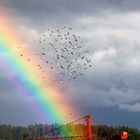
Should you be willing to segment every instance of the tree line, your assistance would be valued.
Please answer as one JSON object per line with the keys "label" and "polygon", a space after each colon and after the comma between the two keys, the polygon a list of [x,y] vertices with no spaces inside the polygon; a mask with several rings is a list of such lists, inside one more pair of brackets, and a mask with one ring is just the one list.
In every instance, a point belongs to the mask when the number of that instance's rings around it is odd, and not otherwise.
{"label": "tree line", "polygon": [[[86,127],[85,124],[71,124],[67,126],[66,126],[62,124],[37,124],[25,126],[17,126],[1,124],[0,127],[0,140],[27,140],[31,138],[48,137],[63,137],[80,136],[84,136],[86,131]],[[128,140],[140,140],[140,130],[135,128],[130,128],[126,126],[116,126],[98,125],[94,126],[92,125],[91,127],[92,133],[94,140],[110,140],[113,135],[121,135],[119,134],[123,131],[127,131],[129,135]]]}

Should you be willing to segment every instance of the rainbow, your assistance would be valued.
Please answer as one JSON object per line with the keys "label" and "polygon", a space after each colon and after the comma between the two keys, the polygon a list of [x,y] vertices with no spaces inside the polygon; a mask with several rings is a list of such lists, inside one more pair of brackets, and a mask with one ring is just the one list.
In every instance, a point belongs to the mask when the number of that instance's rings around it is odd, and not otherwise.
{"label": "rainbow", "polygon": [[[4,13],[0,11],[0,59],[3,65],[2,64],[1,70],[8,76],[12,75],[11,74],[15,75],[12,81],[15,87],[18,91],[21,97],[21,98],[26,95],[34,101],[32,103],[28,102],[29,105],[31,109],[35,111],[36,116],[41,122],[41,119],[45,119],[47,124],[47,122],[48,122],[55,123],[53,122],[63,123],[71,121],[72,119],[76,117],[76,112],[74,108],[69,102],[69,101],[59,88],[56,82],[52,82],[55,78],[54,76],[49,73],[47,68],[45,68],[45,72],[42,72],[37,66],[37,64],[43,65],[41,61],[38,56],[34,55],[35,53],[33,49],[33,47],[28,44],[22,43],[26,41],[24,41],[24,35],[23,35],[16,30],[16,26],[10,21],[7,20],[8,18]],[[43,79],[44,76],[48,77],[46,78],[48,79]],[[70,113],[73,113],[73,116],[70,116]],[[23,44],[21,48],[20,44]],[[29,61],[28,58],[32,58]]]}

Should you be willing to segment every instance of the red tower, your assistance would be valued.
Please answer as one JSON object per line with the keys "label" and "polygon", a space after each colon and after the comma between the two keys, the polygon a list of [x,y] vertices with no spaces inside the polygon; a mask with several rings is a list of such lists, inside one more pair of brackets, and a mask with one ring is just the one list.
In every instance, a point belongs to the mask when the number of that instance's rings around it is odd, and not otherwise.
{"label": "red tower", "polygon": [[92,140],[91,126],[90,123],[90,115],[87,115],[86,118],[86,124],[87,122],[86,129],[86,134],[87,140]]}

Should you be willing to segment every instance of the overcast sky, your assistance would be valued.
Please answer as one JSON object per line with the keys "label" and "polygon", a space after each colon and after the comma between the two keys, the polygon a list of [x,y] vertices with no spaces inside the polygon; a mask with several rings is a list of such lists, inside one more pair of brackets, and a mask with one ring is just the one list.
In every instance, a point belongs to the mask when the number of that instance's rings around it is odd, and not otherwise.
{"label": "overcast sky", "polygon": [[[87,70],[84,77],[79,81],[73,82],[70,86],[70,94],[68,96],[80,110],[80,115],[87,114],[95,115],[99,122],[112,125],[127,125],[131,127],[135,127],[140,128],[139,117],[140,119],[140,85],[139,87],[140,79],[140,7],[139,9],[140,1],[138,0],[25,0],[21,1],[17,0],[0,0],[0,6],[6,8],[9,17],[18,24],[17,26],[30,36],[34,36],[54,26],[61,27],[66,26],[71,27],[76,34],[80,35],[84,43],[83,45],[90,51],[89,55],[92,60],[92,69]],[[18,100],[14,97],[20,96],[15,92],[17,92],[8,77],[1,72],[0,75],[0,123],[6,123],[21,124],[34,123],[33,117],[24,99]],[[2,67],[2,63],[0,60],[0,67]],[[15,116],[18,112],[19,117]],[[21,118],[24,117],[24,120]]]}

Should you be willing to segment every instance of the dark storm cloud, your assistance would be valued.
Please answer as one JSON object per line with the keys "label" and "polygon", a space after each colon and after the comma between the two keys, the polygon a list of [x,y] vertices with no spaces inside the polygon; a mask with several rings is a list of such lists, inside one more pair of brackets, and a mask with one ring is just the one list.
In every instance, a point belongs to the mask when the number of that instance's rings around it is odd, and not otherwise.
{"label": "dark storm cloud", "polygon": [[57,0],[29,0],[20,1],[18,0],[6,0],[5,2],[1,1],[0,3],[6,7],[9,7],[13,13],[14,10],[15,12],[14,14],[25,17],[27,18],[27,17],[33,20],[41,19],[42,21],[47,20],[53,16],[54,19],[60,19],[61,22],[62,18],[65,22],[64,18],[68,19],[69,18],[74,18],[73,15],[77,16],[86,15],[94,15],[98,13],[110,12],[114,11],[119,12],[123,12],[136,11],[140,9],[138,5],[140,4],[140,1],[136,0],[133,1],[129,0],[103,0]]}
{"label": "dark storm cloud", "polygon": [[[33,15],[39,13],[37,12],[44,13],[44,12],[47,14],[55,14],[63,12],[70,13],[90,13],[93,11],[97,11],[103,9],[111,9],[109,8],[115,9],[116,7],[120,7],[122,4],[121,0],[118,0],[117,2],[114,0],[103,0],[105,1],[99,0],[70,0],[72,1],[66,0],[39,0],[41,1],[35,0],[29,0],[31,1],[26,0],[22,1],[14,0],[7,0],[6,2],[5,0],[5,5],[14,9],[20,12],[25,14],[27,13]],[[3,1],[2,3],[4,3]]]}
{"label": "dark storm cloud", "polygon": [[[68,13],[84,13],[82,14],[88,13],[92,14],[92,12],[98,11],[106,9],[111,10],[118,10],[127,11],[136,10],[140,9],[139,7],[140,1],[138,0],[116,0],[94,0],[38,0],[29,0],[31,1],[26,0],[22,1],[16,0],[6,0],[5,3],[5,5],[12,8],[16,10],[16,9],[22,13],[35,14],[39,12],[45,12],[49,14],[62,12],[65,11]],[[4,3],[3,1],[2,3]]]}

